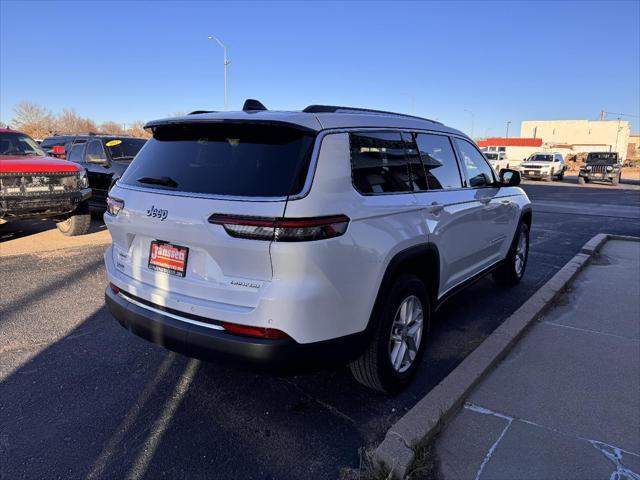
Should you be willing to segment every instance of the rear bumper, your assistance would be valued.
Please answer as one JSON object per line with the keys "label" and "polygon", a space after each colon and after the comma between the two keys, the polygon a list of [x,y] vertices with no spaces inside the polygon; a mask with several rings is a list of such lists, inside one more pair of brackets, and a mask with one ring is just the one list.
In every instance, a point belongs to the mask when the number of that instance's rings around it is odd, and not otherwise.
{"label": "rear bumper", "polygon": [[60,216],[68,214],[74,211],[79,204],[91,197],[91,189],[87,188],[76,192],[64,194],[21,197],[0,197],[0,218],[9,219],[43,218]]}
{"label": "rear bumper", "polygon": [[298,343],[291,339],[274,340],[240,336],[179,320],[171,316],[147,309],[129,301],[122,295],[114,293],[108,286],[105,293],[106,305],[110,312],[122,326],[131,332],[151,342],[190,357],[206,360],[222,361],[283,374],[319,370],[348,362],[356,358],[366,348],[367,338],[364,332],[326,341],[304,344]]}

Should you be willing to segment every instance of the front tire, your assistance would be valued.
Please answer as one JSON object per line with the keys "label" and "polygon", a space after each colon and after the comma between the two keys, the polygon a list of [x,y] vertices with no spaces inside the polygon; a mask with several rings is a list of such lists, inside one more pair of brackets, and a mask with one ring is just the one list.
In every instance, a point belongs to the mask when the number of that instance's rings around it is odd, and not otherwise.
{"label": "front tire", "polygon": [[503,264],[494,271],[493,276],[494,281],[499,285],[504,286],[513,286],[520,282],[524,274],[527,264],[529,249],[529,229],[526,223],[520,223],[513,242],[508,254]]}
{"label": "front tire", "polygon": [[388,393],[395,393],[408,385],[415,375],[422,359],[426,342],[425,335],[430,321],[430,304],[427,290],[424,284],[416,275],[402,274],[393,280],[393,284],[388,294],[372,317],[372,321],[377,323],[369,345],[363,354],[356,360],[350,364],[350,369],[356,380],[367,387]]}
{"label": "front tire", "polygon": [[621,174],[618,175],[612,178],[612,185],[614,185],[614,186],[619,184],[621,176]]}
{"label": "front tire", "polygon": [[59,222],[56,225],[59,231],[66,236],[76,236],[88,233],[91,221],[91,215],[88,204],[87,202],[82,202],[76,209],[67,219]]}
{"label": "front tire", "polygon": [[585,184],[585,178],[581,176],[579,176],[578,179],[578,184],[583,185]]}

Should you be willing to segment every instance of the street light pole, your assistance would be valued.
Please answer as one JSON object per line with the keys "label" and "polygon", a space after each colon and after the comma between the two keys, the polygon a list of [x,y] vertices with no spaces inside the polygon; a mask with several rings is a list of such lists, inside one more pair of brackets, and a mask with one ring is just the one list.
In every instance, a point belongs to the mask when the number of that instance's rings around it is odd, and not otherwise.
{"label": "street light pole", "polygon": [[227,84],[227,68],[230,62],[227,57],[227,46],[216,37],[211,35],[207,37],[210,40],[214,40],[223,48],[224,62],[224,110],[227,111],[228,109]]}
{"label": "street light pole", "polygon": [[471,115],[471,130],[470,135],[471,139],[473,139],[474,129],[474,120],[475,116],[473,112],[467,109],[463,110]]}
{"label": "street light pole", "polygon": [[507,121],[506,124],[506,137],[504,138],[509,138],[509,127],[512,122],[511,121]]}

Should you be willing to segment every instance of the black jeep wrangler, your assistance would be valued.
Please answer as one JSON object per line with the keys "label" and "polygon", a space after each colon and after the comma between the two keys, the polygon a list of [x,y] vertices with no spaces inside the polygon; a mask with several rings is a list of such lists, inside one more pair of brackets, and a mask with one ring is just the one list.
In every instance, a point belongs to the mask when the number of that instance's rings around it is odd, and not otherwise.
{"label": "black jeep wrangler", "polygon": [[619,161],[618,152],[590,152],[587,157],[585,164],[581,166],[578,178],[578,183],[581,184],[596,180],[603,181],[610,181],[614,186],[619,184],[621,175],[622,165]]}

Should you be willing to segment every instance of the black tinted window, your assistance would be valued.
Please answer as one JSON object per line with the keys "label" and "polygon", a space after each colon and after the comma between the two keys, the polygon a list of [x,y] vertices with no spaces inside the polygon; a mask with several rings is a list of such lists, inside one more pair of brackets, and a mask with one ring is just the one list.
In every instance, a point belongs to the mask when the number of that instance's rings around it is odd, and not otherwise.
{"label": "black tinted window", "polygon": [[104,144],[107,150],[110,154],[112,160],[132,160],[137,154],[146,142],[146,140],[137,138],[113,138],[111,139],[105,139]]}
{"label": "black tinted window", "polygon": [[422,134],[416,135],[417,143],[426,173],[427,177],[428,189],[433,190],[451,188],[459,188],[462,186],[459,172],[454,152],[448,137],[442,135]]}
{"label": "black tinted window", "polygon": [[84,156],[84,152],[86,143],[80,143],[72,145],[67,156],[67,160],[78,163],[78,162],[82,162]]}
{"label": "black tinted window", "polygon": [[462,163],[466,171],[469,182],[469,186],[473,188],[483,187],[491,185],[494,181],[493,170],[489,165],[483,155],[469,142],[462,139],[456,138],[455,141],[462,157]]}
{"label": "black tinted window", "polygon": [[278,197],[299,193],[306,177],[314,136],[302,131],[288,127],[260,124],[232,124],[228,125],[190,124],[157,127],[153,138],[142,148],[121,179],[122,183],[150,188],[219,195],[258,197]]}
{"label": "black tinted window", "polygon": [[379,193],[411,191],[411,182],[407,163],[404,152],[404,143],[399,132],[376,132],[374,133],[359,133],[350,135],[351,149],[352,175],[355,188],[362,193]]}

